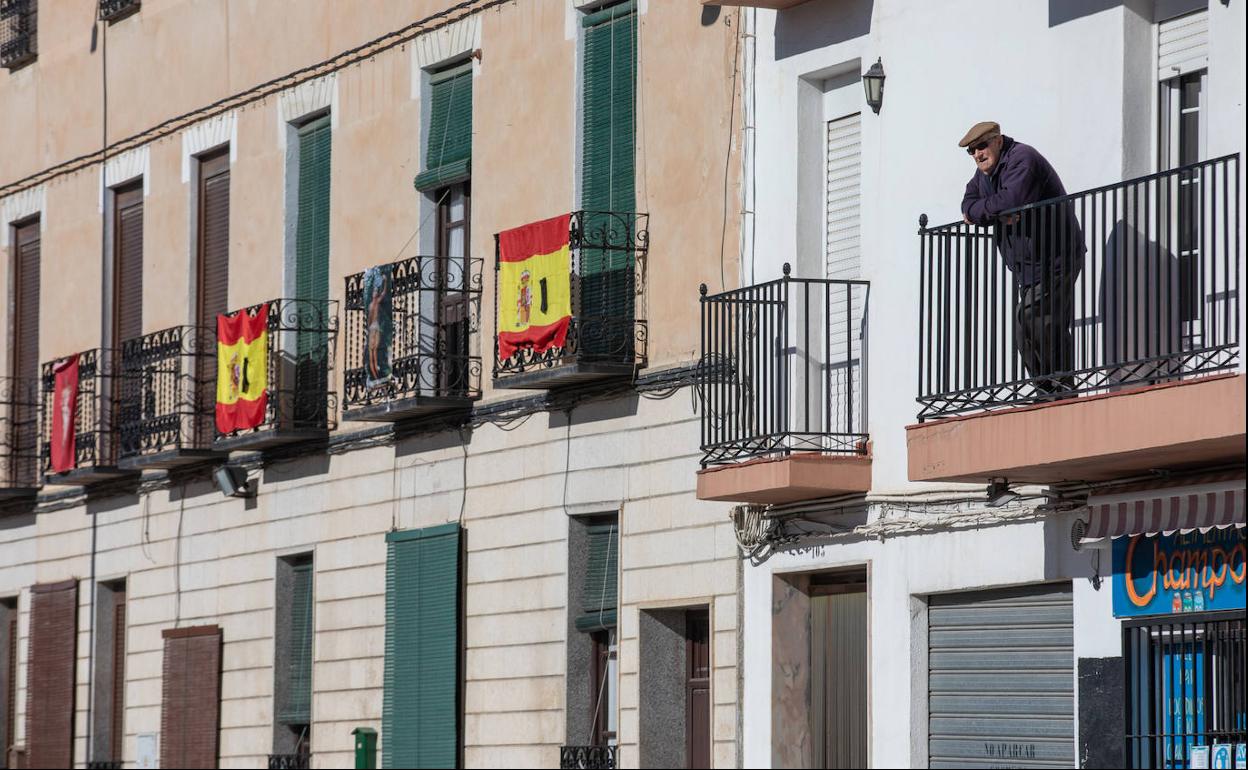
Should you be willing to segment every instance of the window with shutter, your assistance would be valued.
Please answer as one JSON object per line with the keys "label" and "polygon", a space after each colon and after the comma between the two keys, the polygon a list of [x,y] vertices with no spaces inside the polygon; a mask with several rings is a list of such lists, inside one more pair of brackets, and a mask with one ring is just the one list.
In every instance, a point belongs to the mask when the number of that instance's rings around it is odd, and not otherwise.
{"label": "window with shutter", "polygon": [[201,158],[199,163],[197,285],[197,323],[206,328],[215,329],[216,315],[228,312],[230,177],[229,154],[228,147]]}
{"label": "window with shutter", "polygon": [[615,627],[617,623],[617,594],[618,544],[619,536],[617,523],[613,518],[611,521],[592,524],[587,528],[588,542],[588,556],[583,580],[582,605],[583,611],[576,621],[577,630],[589,632]]}
{"label": "window with shutter", "polygon": [[[635,124],[637,18],[632,0],[583,16],[581,208],[588,212],[631,212],[635,211]],[[580,308],[583,355],[620,351],[632,333],[628,323],[595,323],[594,318],[631,319],[633,315],[634,277],[631,251],[582,249],[580,255]],[[588,232],[614,227],[607,219],[587,212],[583,228]]]}
{"label": "window with shutter", "polygon": [[12,358],[9,370],[17,380],[10,386],[13,398],[9,442],[14,451],[10,459],[10,481],[15,487],[35,484],[37,479],[38,413],[37,385],[40,374],[39,333],[41,250],[40,221],[36,219],[14,227],[14,302],[13,325],[10,347]]}
{"label": "window with shutter", "polygon": [[96,591],[93,680],[93,729],[91,733],[90,757],[93,761],[112,762],[121,760],[124,713],[126,617],[126,584],[124,580],[98,583]]}
{"label": "window with shutter", "polygon": [[76,579],[58,583],[32,586],[27,675],[26,742],[29,767],[73,767],[74,707],[78,605]]}
{"label": "window with shutter", "polygon": [[425,170],[416,177],[415,185],[418,190],[429,191],[467,180],[470,173],[472,141],[472,63],[463,63],[430,75],[430,94],[425,106],[429,111],[425,157]]}
{"label": "window with shutter", "polygon": [[112,340],[113,347],[120,351],[121,342],[141,336],[143,332],[142,315],[143,271],[143,190],[141,181],[115,190],[114,211],[113,335]]}
{"label": "window with shutter", "polygon": [[310,561],[290,566],[290,591],[285,600],[289,602],[288,623],[284,666],[286,671],[283,703],[277,721],[287,725],[306,725],[310,723],[313,625],[313,570]]}
{"label": "window with shutter", "polygon": [[0,768],[8,768],[9,748],[17,742],[15,734],[17,651],[17,628],[18,610],[16,597],[0,599],[0,712]]}
{"label": "window with shutter", "polygon": [[163,630],[163,648],[160,750],[160,767],[216,768],[218,759],[218,745],[222,638],[220,628],[214,625]]}
{"label": "window with shutter", "polygon": [[424,529],[388,533],[385,657],[382,742],[384,767],[453,767],[458,765],[461,706],[460,693],[460,558],[461,528],[455,523]]}
{"label": "window with shutter", "polygon": [[[296,230],[295,298],[302,300],[299,312],[306,318],[323,318],[327,310],[329,278],[331,136],[331,118],[327,115],[311,121],[299,128],[298,204]],[[296,336],[295,390],[297,394],[325,392],[328,388],[328,373],[325,360],[328,338],[322,331],[299,331]],[[326,404],[318,399],[296,397],[295,413],[287,416],[302,424],[317,424]]]}

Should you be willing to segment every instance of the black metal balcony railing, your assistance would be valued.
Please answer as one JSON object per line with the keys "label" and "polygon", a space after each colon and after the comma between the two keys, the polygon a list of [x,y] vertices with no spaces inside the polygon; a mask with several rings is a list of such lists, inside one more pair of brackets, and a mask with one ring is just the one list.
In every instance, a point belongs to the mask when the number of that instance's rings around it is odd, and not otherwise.
{"label": "black metal balcony railing", "polygon": [[[987,408],[1025,404],[1235,369],[1239,360],[1240,275],[1239,270],[1239,157],[1231,155],[1003,212],[995,226],[979,227],[958,223],[931,228],[920,218],[920,348],[918,394],[920,420]],[[1016,261],[1017,271],[1006,269],[1006,258]]]}
{"label": "black metal balcony railing", "polygon": [[[249,437],[261,442],[258,434],[295,433],[323,433],[336,428],[337,395],[333,370],[338,327],[337,302],[332,300],[281,298],[267,302],[267,399],[264,417],[260,425],[252,429],[225,434],[216,431],[217,441],[240,439],[239,446],[247,443]],[[266,302],[240,310],[254,316]]]}
{"label": "black metal balcony railing", "polygon": [[34,59],[37,53],[37,0],[0,0],[0,67],[16,68]]}
{"label": "black metal balcony railing", "polygon": [[0,496],[24,490],[36,489],[40,486],[39,411],[39,381],[35,379],[0,377]]}
{"label": "black metal balcony railing", "polygon": [[618,766],[618,746],[561,746],[560,751],[560,770],[615,770]]}
{"label": "black metal balcony railing", "polygon": [[703,371],[701,378],[703,466],[734,462],[742,459],[805,452],[866,454],[864,394],[866,338],[865,323],[869,282],[793,278],[786,263],[782,279],[708,296],[704,284],[701,288]]}
{"label": "black metal balcony railing", "polygon": [[[601,373],[611,373],[614,369],[627,370],[645,362],[647,341],[647,322],[640,316],[638,298],[644,294],[646,255],[648,251],[648,213],[578,211],[572,213],[570,223],[570,266],[572,315],[565,344],[540,352],[522,348],[507,358],[501,358],[495,337],[493,375],[495,379],[510,378],[570,365],[598,368]],[[498,310],[498,239],[496,235],[495,318]]]}
{"label": "black metal balcony railing", "polygon": [[267,763],[268,770],[309,770],[310,766],[310,754],[306,753],[296,753],[292,754],[268,754]]}
{"label": "black metal balcony railing", "polygon": [[89,760],[86,764],[87,770],[121,770],[123,763],[121,760]]}
{"label": "black metal balcony railing", "polygon": [[115,466],[119,451],[118,435],[113,427],[117,422],[119,409],[116,400],[119,395],[116,352],[110,349],[98,348],[78,353],[78,381],[76,399],[72,405],[67,403],[58,404],[55,392],[55,369],[57,361],[45,362],[42,366],[42,466],[45,473],[52,474],[51,453],[54,410],[61,409],[66,415],[72,407],[74,430],[74,471],[86,472]]}
{"label": "black metal balcony railing", "polygon": [[[366,272],[356,273],[345,278],[346,327],[344,393],[344,418],[367,414],[367,407],[387,407],[411,398],[452,405],[480,398],[481,356],[471,354],[470,336],[478,328],[482,287],[482,259],[416,256],[387,266],[389,271],[374,273],[378,286],[367,286]],[[378,312],[387,300],[392,309],[388,320]]]}
{"label": "black metal balcony railing", "polygon": [[201,327],[179,326],[125,341],[122,345],[119,410],[120,452],[119,458],[123,463],[151,459],[169,452],[208,451],[213,439],[216,369],[216,330]]}
{"label": "black metal balcony railing", "polygon": [[99,19],[102,21],[115,21],[134,12],[138,11],[141,4],[139,0],[99,0]]}

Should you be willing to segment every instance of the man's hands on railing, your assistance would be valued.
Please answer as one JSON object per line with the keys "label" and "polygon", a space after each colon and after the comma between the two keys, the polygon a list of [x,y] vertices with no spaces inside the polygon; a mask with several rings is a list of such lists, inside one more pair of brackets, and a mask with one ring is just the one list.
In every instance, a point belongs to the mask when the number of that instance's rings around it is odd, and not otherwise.
{"label": "man's hands on railing", "polygon": [[[1020,219],[1020,214],[1005,214],[998,218],[999,221],[1007,225],[1015,225]],[[966,213],[964,214],[963,221],[970,226],[975,224]]]}

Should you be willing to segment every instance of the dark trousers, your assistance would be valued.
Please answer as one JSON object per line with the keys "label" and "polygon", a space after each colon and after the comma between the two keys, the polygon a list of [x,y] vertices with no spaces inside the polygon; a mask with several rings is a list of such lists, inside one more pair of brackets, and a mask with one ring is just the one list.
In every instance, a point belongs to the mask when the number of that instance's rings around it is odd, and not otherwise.
{"label": "dark trousers", "polygon": [[1038,391],[1046,394],[1074,390],[1074,381],[1072,376],[1051,377],[1058,373],[1069,372],[1074,368],[1073,301],[1074,277],[1047,278],[1029,286],[1019,286],[1014,329],[1015,344],[1027,373]]}

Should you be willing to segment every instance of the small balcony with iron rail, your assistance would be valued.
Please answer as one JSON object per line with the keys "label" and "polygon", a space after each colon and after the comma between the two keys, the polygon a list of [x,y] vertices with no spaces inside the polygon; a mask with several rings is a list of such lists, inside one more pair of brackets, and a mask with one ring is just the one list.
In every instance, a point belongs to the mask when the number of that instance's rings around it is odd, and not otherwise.
{"label": "small balcony with iron rail", "polygon": [[124,469],[171,468],[209,461],[224,456],[212,449],[215,396],[217,378],[216,331],[205,327],[177,326],[122,342],[119,411],[120,452],[118,466]]}
{"label": "small balcony with iron rail", "polygon": [[40,384],[38,379],[11,377],[2,377],[0,381],[0,501],[35,498],[42,483],[40,464]]}
{"label": "small balcony with iron rail", "polygon": [[135,471],[120,467],[121,443],[118,427],[124,411],[120,351],[112,348],[96,348],[42,364],[42,469],[48,484],[83,486],[138,475]]}
{"label": "small balcony with iron rail", "polygon": [[701,286],[702,372],[700,379],[702,468],[697,475],[698,499],[764,504],[780,504],[869,491],[871,482],[871,463],[865,411],[867,347],[866,324],[870,285],[865,281],[794,278],[787,263],[780,279],[709,296]]}
{"label": "small balcony with iron rail", "polygon": [[37,55],[37,0],[0,0],[0,66],[11,70],[16,69],[34,60]]}
{"label": "small balcony with iron rail", "polygon": [[345,362],[343,419],[388,422],[438,413],[469,409],[481,395],[482,357],[472,352],[473,336],[479,325],[482,284],[482,259],[418,256],[345,277]]}
{"label": "small balcony with iron rail", "polygon": [[1239,156],[1230,155],[1045,201],[1003,213],[992,226],[980,227],[958,222],[931,228],[920,218],[918,422],[906,429],[911,480],[1050,483],[1104,480],[1159,470],[1244,462],[1244,375],[1239,373],[1241,306]]}
{"label": "small balcony with iron rail", "polygon": [[113,23],[139,11],[141,4],[141,0],[98,0],[98,16],[101,21]]}
{"label": "small balcony with iron rail", "polygon": [[212,449],[219,452],[239,450],[262,450],[293,443],[325,440],[337,424],[338,397],[334,370],[338,328],[337,301],[324,299],[278,298],[235,311],[227,316],[238,325],[235,338],[217,344],[217,364],[216,429]]}
{"label": "small balcony with iron rail", "polygon": [[495,294],[494,387],[502,389],[549,389],[609,379],[630,379],[646,362],[648,336],[643,304],[649,238],[647,213],[578,211],[567,214],[566,279],[552,271],[531,270],[506,253],[496,233]]}
{"label": "small balcony with iron rail", "polygon": [[614,770],[619,767],[619,747],[615,745],[565,745],[560,747],[560,770]]}

